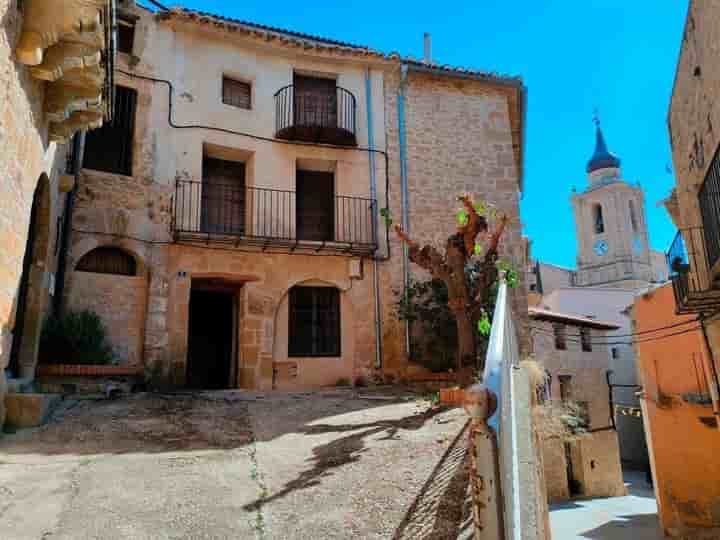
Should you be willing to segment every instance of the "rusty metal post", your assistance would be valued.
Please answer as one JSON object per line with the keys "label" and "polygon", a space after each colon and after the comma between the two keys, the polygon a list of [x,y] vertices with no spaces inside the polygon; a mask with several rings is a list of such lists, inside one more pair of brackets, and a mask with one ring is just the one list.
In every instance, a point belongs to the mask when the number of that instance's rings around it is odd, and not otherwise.
{"label": "rusty metal post", "polygon": [[469,446],[471,457],[471,483],[473,503],[473,517],[475,529],[475,540],[503,540],[504,534],[499,469],[499,455],[495,430],[487,424],[487,420],[491,417],[497,408],[497,398],[494,393],[481,384],[476,384],[466,390],[464,406],[471,418],[471,427],[469,431]]}

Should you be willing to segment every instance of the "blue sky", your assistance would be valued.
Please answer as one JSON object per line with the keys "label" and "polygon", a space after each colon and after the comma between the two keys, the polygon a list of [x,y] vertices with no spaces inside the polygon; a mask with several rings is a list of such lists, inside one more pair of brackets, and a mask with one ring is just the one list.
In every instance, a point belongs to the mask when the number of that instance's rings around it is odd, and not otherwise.
{"label": "blue sky", "polygon": [[432,34],[434,59],[439,62],[522,76],[528,89],[526,187],[522,203],[522,216],[526,234],[532,238],[534,255],[546,261],[574,267],[576,251],[573,218],[569,199],[573,185],[579,190],[586,186],[585,166],[594,146],[593,108],[598,107],[608,147],[622,159],[624,178],[643,185],[652,247],[665,251],[675,232],[664,210],[655,204],[667,195],[675,180],[665,169],[671,162],[666,116],[688,0],[524,0],[438,1],[316,0],[308,4],[281,0],[263,1],[182,0],[183,6],[370,46],[388,52],[422,57],[424,31]]}

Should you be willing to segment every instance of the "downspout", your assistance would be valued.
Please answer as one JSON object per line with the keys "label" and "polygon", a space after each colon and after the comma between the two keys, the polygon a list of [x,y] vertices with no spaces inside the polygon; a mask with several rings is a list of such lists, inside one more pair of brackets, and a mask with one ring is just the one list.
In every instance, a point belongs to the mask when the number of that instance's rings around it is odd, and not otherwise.
{"label": "downspout", "polygon": [[[400,67],[400,81],[397,104],[398,110],[399,152],[401,183],[401,225],[406,234],[410,234],[408,208],[409,202],[407,168],[406,143],[405,130],[405,93],[407,84],[408,64],[402,63]],[[409,287],[409,259],[407,242],[402,242],[403,252],[402,262],[403,280],[403,294],[405,294]],[[404,324],[405,328],[405,348],[408,359],[410,355],[410,333],[409,322],[406,320]]]}
{"label": "downspout", "polygon": [[81,167],[83,160],[85,137],[85,130],[77,133],[73,139],[72,148],[73,155],[72,168],[71,172],[74,176],[74,184],[72,189],[66,196],[65,210],[63,215],[62,232],[60,244],[55,294],[53,298],[53,310],[55,314],[61,314],[64,304],[63,298],[64,294],[65,278],[67,263],[67,254],[70,237],[72,220],[72,216],[74,205],[79,183]]}
{"label": "downspout", "polygon": [[[376,351],[375,368],[378,369],[382,368],[382,329],[380,307],[381,302],[378,272],[378,264],[377,255],[373,257],[373,278],[374,300],[375,330],[375,345]],[[378,216],[377,199],[377,191],[375,161],[375,152],[368,152],[369,162],[370,184],[370,192],[372,201],[372,238],[376,245],[378,244],[377,223]],[[368,148],[374,151],[373,109],[372,111],[372,89],[370,69],[368,66],[365,71],[366,110],[367,116]]]}

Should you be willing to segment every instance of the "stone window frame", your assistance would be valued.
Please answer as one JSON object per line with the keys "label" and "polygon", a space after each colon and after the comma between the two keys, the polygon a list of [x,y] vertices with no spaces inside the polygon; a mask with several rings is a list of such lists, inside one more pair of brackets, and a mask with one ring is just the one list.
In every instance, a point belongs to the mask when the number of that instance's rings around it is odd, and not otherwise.
{"label": "stone window frame", "polygon": [[596,203],[592,206],[593,222],[593,229],[596,234],[602,234],[605,232],[604,219],[602,204]]}

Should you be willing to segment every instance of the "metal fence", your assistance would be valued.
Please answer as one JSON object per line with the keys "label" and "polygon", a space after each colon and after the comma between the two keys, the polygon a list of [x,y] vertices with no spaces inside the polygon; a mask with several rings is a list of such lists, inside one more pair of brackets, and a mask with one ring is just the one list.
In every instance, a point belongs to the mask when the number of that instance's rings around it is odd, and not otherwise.
{"label": "metal fence", "polygon": [[337,244],[347,249],[372,250],[376,245],[373,207],[375,202],[370,198],[330,195],[326,197],[327,201],[309,201],[296,191],[245,186],[241,184],[180,180],[176,184],[174,207],[174,231],[178,234],[203,235],[210,239],[231,236],[237,241],[243,240],[295,244],[303,243],[320,244]]}
{"label": "metal fence", "polygon": [[716,264],[720,258],[720,158],[716,152],[708,169],[706,176],[698,194],[698,198],[704,231],[704,238],[707,251],[708,261],[708,268],[712,269]]}

